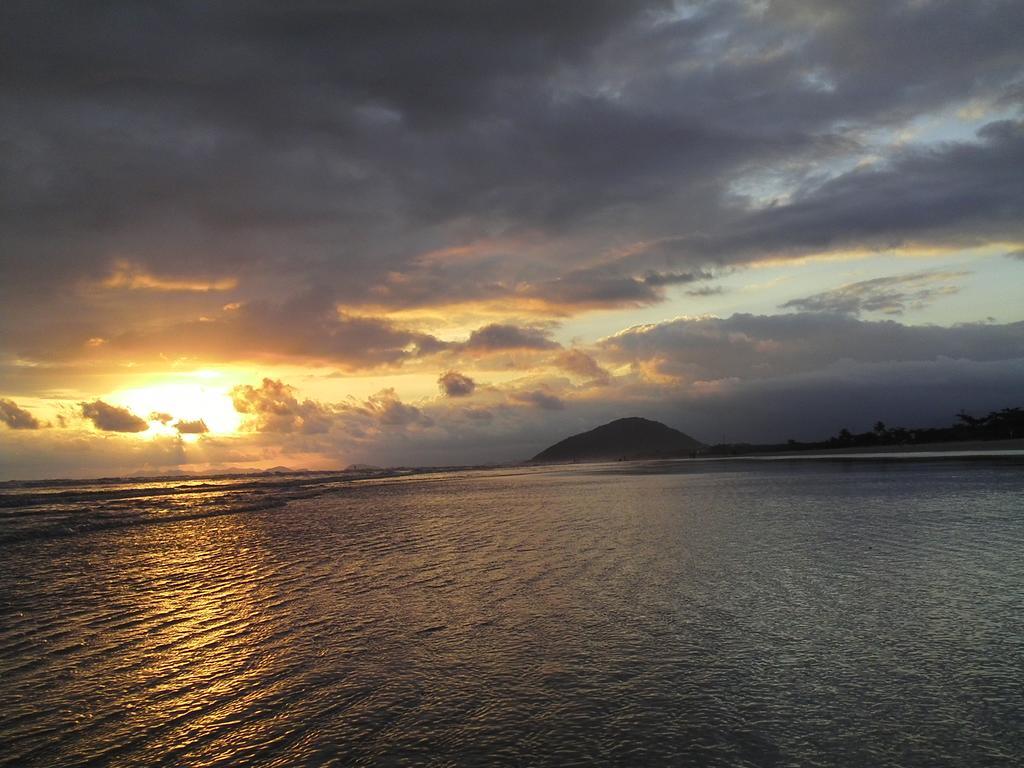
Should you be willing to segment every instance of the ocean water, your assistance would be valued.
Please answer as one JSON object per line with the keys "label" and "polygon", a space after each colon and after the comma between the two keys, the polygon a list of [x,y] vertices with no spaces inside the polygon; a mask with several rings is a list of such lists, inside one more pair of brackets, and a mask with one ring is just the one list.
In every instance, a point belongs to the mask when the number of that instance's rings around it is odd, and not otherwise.
{"label": "ocean water", "polygon": [[358,480],[346,475],[0,486],[0,766],[438,765],[1006,766],[1024,763],[1024,465],[1020,458],[927,461],[695,461],[454,472]]}

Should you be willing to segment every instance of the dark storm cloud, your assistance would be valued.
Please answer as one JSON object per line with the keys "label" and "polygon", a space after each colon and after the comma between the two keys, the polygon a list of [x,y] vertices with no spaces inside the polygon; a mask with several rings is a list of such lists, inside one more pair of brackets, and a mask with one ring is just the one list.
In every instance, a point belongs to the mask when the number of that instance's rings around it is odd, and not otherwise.
{"label": "dark storm cloud", "polygon": [[103,431],[127,433],[136,433],[148,430],[149,426],[145,420],[134,414],[128,408],[111,405],[98,399],[90,403],[80,403],[81,414],[92,422],[96,429]]}
{"label": "dark storm cloud", "polygon": [[822,440],[845,428],[857,432],[868,431],[878,419],[889,425],[912,428],[949,425],[956,420],[956,413],[962,409],[976,415],[1021,404],[1020,383],[1024,378],[1024,359],[981,361],[940,357],[932,360],[875,362],[871,363],[846,360],[818,370],[772,378],[736,380],[717,390],[665,397],[667,403],[654,406],[655,416],[709,442],[782,442],[788,439]]}
{"label": "dark storm cloud", "polygon": [[[181,231],[199,236],[177,257],[181,268],[206,262],[211,239],[255,231],[313,229],[338,221],[355,243],[415,209],[429,218],[447,217],[465,203],[440,192],[465,193],[488,182],[470,171],[493,138],[477,121],[518,107],[531,115],[532,101],[553,69],[584,60],[595,43],[636,16],[640,7],[630,3],[564,3],[556,10],[515,4],[351,4],[332,8],[311,2],[282,8],[258,1],[224,6],[107,3],[42,7],[31,3],[4,3],[0,95],[8,105],[4,162],[21,182],[5,189],[8,231],[30,232],[46,223],[53,247],[65,231],[90,232],[93,242],[78,247],[75,259],[103,260],[109,234],[122,242],[164,223],[189,223]],[[236,244],[219,257],[230,262],[252,261]],[[465,159],[449,154],[458,147],[468,147]],[[344,249],[333,258],[348,260]]]}
{"label": "dark storm cloud", "polygon": [[1012,121],[992,122],[980,130],[978,143],[953,143],[930,149],[909,149],[881,168],[857,169],[829,181],[788,205],[776,207],[748,217],[742,224],[743,231],[721,239],[718,248],[772,251],[821,249],[843,245],[858,244],[874,247],[898,246],[913,238],[944,240],[954,244],[971,244],[1000,239],[1012,240],[1024,237],[1024,176],[1017,171],[1024,163],[1024,123]]}
{"label": "dark storm cloud", "polygon": [[0,397],[0,422],[12,429],[27,429],[32,430],[39,429],[44,425],[28,411],[18,406],[14,401]]}
{"label": "dark storm cloud", "polygon": [[[559,316],[584,310],[652,305],[678,290],[699,298],[716,289],[699,285],[726,266],[833,249],[882,249],[915,243],[938,248],[1024,239],[1024,139],[1020,122],[993,120],[973,140],[892,149],[870,137],[905,128],[909,120],[971,105],[1012,115],[1022,100],[1024,4],[1013,0],[970,3],[893,1],[661,2],[427,2],[0,3],[0,346],[10,359],[152,362],[178,359],[330,362],[347,371],[394,368],[438,354],[536,352],[575,377],[602,383],[612,362],[688,380],[734,378],[755,382],[810,375],[846,356],[900,375],[897,360],[998,359],[1020,347],[1012,327],[933,330],[860,323],[826,313],[894,310],[936,297],[893,286],[803,297],[791,306],[823,311],[813,317],[730,319],[628,332],[605,342],[590,360],[565,351],[543,330],[518,327],[527,312]],[[340,413],[272,381],[237,393],[255,430],[300,436],[331,433],[340,420],[361,429],[427,427],[429,415],[385,391]],[[509,304],[503,318],[456,344],[387,318],[388,309],[475,303]],[[557,416],[558,393],[539,389],[518,395],[538,417]],[[448,262],[423,255],[489,239],[502,246]],[[771,206],[743,197],[744,183],[768,175]],[[872,153],[883,155],[876,164],[841,172]],[[4,377],[45,376],[26,367]]]}
{"label": "dark storm cloud", "polygon": [[[6,272],[5,299],[20,306],[105,271],[125,254],[145,268],[162,267],[168,281],[203,274],[213,281],[238,274],[246,292],[285,278],[289,291],[315,284],[348,301],[364,300],[367,288],[408,270],[418,253],[495,232],[538,232],[575,241],[577,247],[547,254],[550,280],[528,280],[536,297],[570,305],[649,303],[661,297],[644,278],[607,276],[588,285],[565,277],[592,260],[592,246],[610,238],[685,237],[682,257],[697,261],[820,245],[861,235],[885,242],[912,234],[984,239],[1019,231],[1020,189],[1009,176],[1015,140],[1004,125],[939,158],[909,156],[896,163],[913,177],[900,186],[898,174],[849,174],[778,210],[750,216],[729,203],[728,183],[766,164],[833,157],[857,145],[847,125],[889,125],[969,99],[1013,105],[1020,90],[1022,7],[1018,2],[709,2],[676,9],[663,2],[472,3],[235,3],[4,3],[0,13],[0,166],[4,179],[0,225]],[[457,286],[460,295],[490,296],[493,285]],[[993,185],[976,184],[991,170]]]}
{"label": "dark storm cloud", "polygon": [[474,391],[476,387],[476,382],[470,377],[456,371],[448,371],[439,377],[438,383],[442,393],[448,397],[465,397],[471,395]]}
{"label": "dark storm cloud", "polygon": [[887,363],[935,360],[945,358],[984,362],[1023,359],[1024,355],[1024,322],[1001,325],[973,324],[948,327],[904,325],[893,321],[868,322],[848,316],[821,314],[761,315],[737,314],[727,318],[682,319],[631,328],[601,342],[602,358],[642,366],[657,374],[692,381],[763,379],[821,370],[845,360],[861,363]]}
{"label": "dark storm cloud", "polygon": [[844,427],[865,431],[877,420],[910,427],[950,424],[959,408],[976,414],[1019,404],[1024,373],[1024,323],[912,326],[893,321],[871,322],[844,315],[818,313],[768,316],[736,315],[726,318],[682,319],[635,327],[600,342],[600,360],[631,365],[634,375],[615,378],[617,387],[599,407],[609,415],[620,415],[627,409],[661,420],[708,441],[783,441],[787,439],[823,439]]}
{"label": "dark storm cloud", "polygon": [[957,293],[960,289],[958,282],[971,273],[965,272],[922,272],[917,273],[870,279],[846,285],[836,289],[789,301],[783,304],[781,308],[792,308],[804,311],[837,314],[858,314],[865,312],[876,311],[891,315],[901,315],[908,307],[916,309],[926,306],[939,298]]}
{"label": "dark storm cloud", "polygon": [[977,141],[948,143],[925,148],[911,147],[896,153],[886,164],[858,168],[799,191],[790,202],[731,216],[721,228],[659,241],[650,247],[651,254],[661,258],[729,263],[756,261],[766,257],[793,256],[839,248],[885,249],[899,247],[913,242],[960,246],[1024,239],[1024,177],[1016,171],[1024,162],[1024,122],[1006,120],[989,123],[979,130]]}

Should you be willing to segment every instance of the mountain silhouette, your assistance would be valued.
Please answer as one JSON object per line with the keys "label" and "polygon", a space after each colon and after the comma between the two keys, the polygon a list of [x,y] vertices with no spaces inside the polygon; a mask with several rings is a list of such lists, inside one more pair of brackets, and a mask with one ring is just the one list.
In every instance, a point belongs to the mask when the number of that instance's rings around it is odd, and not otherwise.
{"label": "mountain silhouette", "polygon": [[702,447],[701,443],[688,435],[655,421],[637,417],[630,417],[616,420],[586,432],[571,436],[551,446],[533,457],[532,462],[564,462],[582,460],[608,460],[650,458],[677,455]]}

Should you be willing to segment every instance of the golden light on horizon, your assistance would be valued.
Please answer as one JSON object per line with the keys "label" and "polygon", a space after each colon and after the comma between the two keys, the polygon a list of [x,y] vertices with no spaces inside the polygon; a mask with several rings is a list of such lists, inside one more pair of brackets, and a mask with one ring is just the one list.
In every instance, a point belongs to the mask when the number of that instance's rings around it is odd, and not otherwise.
{"label": "golden light on horizon", "polygon": [[139,434],[144,437],[154,437],[162,435],[181,434],[187,439],[196,440],[200,433],[179,430],[178,425],[202,422],[210,434],[233,434],[239,431],[243,417],[235,410],[230,394],[230,385],[193,382],[175,382],[170,383],[157,383],[141,387],[117,391],[110,396],[110,401],[119,406],[125,407],[150,423],[150,430]]}

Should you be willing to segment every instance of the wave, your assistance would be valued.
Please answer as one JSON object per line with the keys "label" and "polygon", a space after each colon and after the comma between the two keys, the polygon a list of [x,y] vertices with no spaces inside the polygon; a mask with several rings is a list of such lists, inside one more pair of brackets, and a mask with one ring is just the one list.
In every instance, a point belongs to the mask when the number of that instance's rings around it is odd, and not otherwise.
{"label": "wave", "polygon": [[340,491],[355,482],[407,477],[412,470],[373,470],[262,476],[214,476],[184,480],[180,478],[103,481],[72,481],[23,486],[0,493],[0,547],[26,541],[82,535],[91,532],[144,525],[156,525],[235,514],[259,512],[282,507],[290,502]]}

